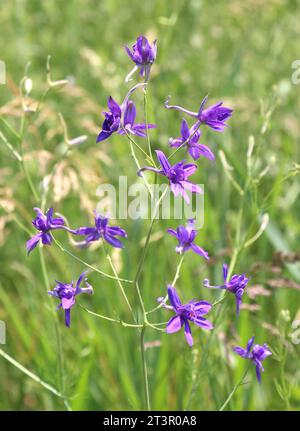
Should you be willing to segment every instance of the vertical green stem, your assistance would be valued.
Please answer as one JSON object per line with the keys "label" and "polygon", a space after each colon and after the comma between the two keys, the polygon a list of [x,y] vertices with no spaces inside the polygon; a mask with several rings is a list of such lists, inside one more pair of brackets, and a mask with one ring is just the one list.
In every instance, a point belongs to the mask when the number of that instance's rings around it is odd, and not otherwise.
{"label": "vertical green stem", "polygon": [[228,404],[239,387],[243,384],[249,370],[249,369],[250,364],[247,368],[240,381],[236,384],[231,392],[223,404],[220,408],[219,411],[223,411]]}
{"label": "vertical green stem", "polygon": [[147,368],[146,356],[144,340],[146,326],[144,326],[141,331],[140,334],[140,341],[141,355],[143,371],[144,388],[145,394],[146,407],[149,412],[151,409],[150,399],[149,392],[149,386]]}
{"label": "vertical green stem", "polygon": [[147,88],[148,88],[147,85],[144,89],[144,112],[146,128],[145,131],[147,139],[148,151],[150,157],[152,160],[152,153],[150,137],[148,129],[148,99]]}
{"label": "vertical green stem", "polygon": [[123,285],[119,277],[113,262],[109,253],[108,252],[105,244],[103,240],[102,242],[103,248],[107,259],[112,269],[113,273],[116,278],[119,288],[131,313],[134,318],[134,313],[126,293],[124,289]]}

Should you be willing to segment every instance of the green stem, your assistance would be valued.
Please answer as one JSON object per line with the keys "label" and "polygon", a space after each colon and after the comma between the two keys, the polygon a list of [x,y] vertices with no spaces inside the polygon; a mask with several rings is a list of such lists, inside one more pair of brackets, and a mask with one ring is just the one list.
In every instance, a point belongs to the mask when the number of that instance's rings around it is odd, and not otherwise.
{"label": "green stem", "polygon": [[25,123],[26,121],[25,114],[24,112],[21,121],[19,136],[19,140],[20,152],[22,160],[20,162],[28,184],[34,197],[36,201],[39,201],[40,199],[38,194],[32,181],[25,162],[24,160],[23,143],[25,131]]}
{"label": "green stem", "polygon": [[131,313],[134,318],[134,313],[132,309],[131,305],[125,291],[121,281],[119,277],[118,276],[116,269],[110,255],[109,254],[105,245],[104,241],[102,241],[103,247],[104,252],[109,263],[111,267],[115,277],[116,277],[119,288]]}
{"label": "green stem", "polygon": [[236,384],[231,392],[223,404],[220,408],[219,411],[223,411],[228,404],[231,400],[233,396],[236,392],[238,388],[242,385],[243,385],[245,379],[249,370],[249,365],[246,370],[240,381]]}
{"label": "green stem", "polygon": [[150,158],[153,159],[152,154],[151,144],[150,137],[148,129],[148,107],[147,88],[148,88],[147,85],[144,89],[144,111],[145,123],[146,127],[145,131],[147,139],[148,151]]}
{"label": "green stem", "polygon": [[149,392],[149,386],[147,369],[146,356],[144,340],[144,339],[146,327],[144,325],[140,333],[140,341],[141,355],[143,371],[143,375],[144,387],[145,395],[146,407],[149,412],[151,409],[150,399]]}
{"label": "green stem", "polygon": [[121,282],[132,283],[134,282],[131,280],[124,279],[113,276],[102,271],[78,257],[68,250],[64,248],[62,244],[52,235],[53,240],[56,245],[60,248],[60,250],[66,253],[76,260],[92,270],[98,273],[104,277],[115,280],[120,280]]}

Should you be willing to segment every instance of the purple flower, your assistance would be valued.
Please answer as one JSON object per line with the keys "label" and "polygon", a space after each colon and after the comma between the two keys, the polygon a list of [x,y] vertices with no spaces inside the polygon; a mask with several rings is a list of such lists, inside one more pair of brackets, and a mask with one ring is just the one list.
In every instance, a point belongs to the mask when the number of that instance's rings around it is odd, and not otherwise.
{"label": "purple flower", "polygon": [[156,58],[157,51],[156,40],[151,45],[146,37],[141,35],[137,39],[136,43],[132,47],[132,52],[127,45],[125,49],[128,55],[135,64],[136,65],[132,72],[128,76],[126,79],[128,81],[130,77],[135,71],[138,68],[140,68],[140,75],[145,78],[146,82],[148,80],[151,67]]}
{"label": "purple flower", "polygon": [[102,125],[102,129],[97,138],[97,142],[103,141],[110,137],[114,133],[125,134],[124,128],[129,133],[142,137],[147,136],[144,132],[145,129],[155,128],[156,126],[153,124],[134,124],[135,119],[136,115],[136,110],[135,105],[133,101],[126,98],[122,105],[120,105],[111,97],[109,97],[108,102],[108,107],[110,111],[104,113],[105,119]]}
{"label": "purple flower", "polygon": [[[87,272],[82,273],[77,281],[75,287],[73,281],[69,284],[62,283],[57,281],[57,284],[53,290],[54,291],[48,291],[48,294],[55,297],[60,299],[61,301],[57,308],[57,310],[62,307],[65,311],[65,323],[67,327],[70,327],[70,317],[71,309],[75,304],[76,300],[76,296],[83,293],[93,294],[93,289],[88,283],[85,277]],[[86,287],[81,289],[80,285],[84,278]]]}
{"label": "purple flower", "polygon": [[187,178],[190,176],[196,171],[197,167],[195,164],[184,164],[184,160],[172,166],[165,155],[162,151],[157,150],[156,153],[162,169],[158,169],[153,167],[148,166],[144,167],[138,171],[138,176],[142,171],[147,170],[152,171],[167,177],[170,183],[171,190],[177,197],[180,193],[187,203],[190,203],[190,200],[186,192],[187,189],[193,193],[197,193],[202,194],[202,189],[197,185],[190,182]]}
{"label": "purple flower", "polygon": [[199,246],[194,243],[194,240],[197,234],[197,230],[194,229],[195,224],[195,220],[189,220],[186,227],[182,226],[178,226],[176,231],[173,229],[167,229],[168,234],[169,233],[178,239],[178,244],[175,249],[177,253],[183,253],[190,249],[191,249],[196,253],[202,256],[207,259],[209,259],[208,253]]}
{"label": "purple flower", "polygon": [[87,246],[92,242],[99,240],[101,238],[107,242],[114,247],[118,248],[122,248],[124,247],[122,243],[116,236],[127,237],[127,234],[125,230],[117,226],[109,226],[109,219],[107,216],[103,216],[99,214],[95,210],[95,227],[81,227],[76,230],[76,235],[85,235],[86,237],[84,241],[84,245]]}
{"label": "purple flower", "polygon": [[194,112],[177,105],[169,105],[169,98],[165,103],[165,107],[168,109],[174,109],[182,112],[200,121],[200,124],[205,124],[216,131],[223,132],[226,126],[227,126],[226,121],[232,114],[232,109],[222,106],[224,102],[219,102],[212,106],[206,109],[204,109],[206,102],[208,97],[206,96],[203,100],[201,104],[198,112]]}
{"label": "purple flower", "polygon": [[213,329],[212,323],[201,316],[208,314],[212,306],[211,304],[205,301],[198,301],[193,300],[184,305],[182,304],[174,287],[168,284],[168,295],[170,306],[165,304],[164,300],[159,299],[163,307],[174,311],[176,315],[170,319],[167,325],[166,330],[167,333],[173,333],[178,331],[184,326],[185,335],[187,343],[191,346],[193,345],[193,340],[190,327],[189,321],[204,329],[208,329],[209,330]]}
{"label": "purple flower", "polygon": [[40,208],[34,208],[34,211],[36,211],[36,217],[32,221],[32,225],[40,232],[35,235],[29,240],[27,241],[26,246],[28,254],[36,247],[41,239],[43,245],[50,245],[52,242],[52,237],[50,233],[51,230],[63,229],[69,232],[74,233],[76,232],[65,226],[65,222],[62,217],[53,218],[53,208],[51,208],[44,214]]}
{"label": "purple flower", "polygon": [[217,286],[211,286],[209,280],[205,279],[203,282],[204,286],[208,288],[225,289],[231,292],[235,295],[236,299],[236,313],[239,314],[240,306],[242,302],[242,296],[249,280],[244,273],[240,275],[236,274],[232,276],[230,280],[227,281],[228,269],[227,264],[223,264],[223,274],[224,284]]}
{"label": "purple flower", "polygon": [[109,110],[109,112],[104,112],[105,118],[105,119],[102,125],[102,130],[99,134],[96,142],[99,142],[104,140],[110,137],[112,133],[116,132],[118,131],[120,126],[121,120],[122,111],[121,108],[115,100],[110,96],[107,103]]}
{"label": "purple flower", "polygon": [[234,347],[233,349],[237,354],[245,359],[249,359],[255,364],[256,368],[256,373],[257,379],[260,384],[261,381],[261,370],[263,373],[264,369],[262,363],[266,358],[272,354],[267,345],[265,344],[262,346],[258,344],[253,345],[255,336],[254,336],[248,341],[246,349],[239,346]]}
{"label": "purple flower", "polygon": [[181,128],[181,138],[170,138],[169,143],[171,147],[187,147],[189,153],[194,160],[197,160],[201,155],[211,160],[215,160],[215,157],[212,151],[205,145],[199,143],[200,135],[201,137],[201,132],[199,128],[200,124],[199,121],[193,125],[191,129],[189,129],[187,121],[183,118]]}

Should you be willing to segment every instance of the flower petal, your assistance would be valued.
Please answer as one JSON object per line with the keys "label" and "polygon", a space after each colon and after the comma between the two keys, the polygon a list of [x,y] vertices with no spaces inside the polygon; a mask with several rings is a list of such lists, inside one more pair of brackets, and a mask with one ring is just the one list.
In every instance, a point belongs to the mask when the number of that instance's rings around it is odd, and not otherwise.
{"label": "flower petal", "polygon": [[189,181],[182,181],[182,186],[186,189],[192,192],[192,193],[203,194],[203,189],[202,191],[201,187],[196,184],[194,184]]}
{"label": "flower petal", "polygon": [[197,314],[201,315],[205,315],[206,314],[211,310],[212,306],[213,305],[206,301],[200,301],[194,304],[194,309],[197,313]]}
{"label": "flower petal", "polygon": [[107,103],[108,107],[115,117],[116,116],[121,116],[121,109],[118,103],[110,96]]}
{"label": "flower petal", "polygon": [[197,169],[197,165],[195,164],[187,164],[183,166],[183,169],[185,173],[186,177],[188,177],[192,175]]}
{"label": "flower petal", "polygon": [[209,260],[209,257],[208,252],[203,249],[199,246],[193,243],[191,245],[192,250],[199,255],[203,256],[205,259]]}
{"label": "flower petal", "polygon": [[41,233],[39,233],[35,235],[30,239],[26,242],[26,247],[28,255],[37,245],[40,239],[43,234]]}
{"label": "flower petal", "polygon": [[69,329],[70,327],[70,317],[71,309],[66,309],[65,312],[65,324]]}
{"label": "flower petal", "polygon": [[168,230],[167,228],[167,232],[172,235],[176,237],[177,239],[177,232],[173,229],[169,228]]}
{"label": "flower petal", "polygon": [[159,150],[156,150],[156,154],[160,164],[165,174],[167,174],[171,167],[171,166],[167,158],[163,152]]}
{"label": "flower petal", "polygon": [[181,302],[176,290],[173,286],[169,285],[168,286],[168,295],[171,306],[176,310],[177,310],[177,308],[181,306]]}
{"label": "flower petal", "polygon": [[43,233],[41,237],[42,243],[45,245],[50,245],[52,242],[52,238],[50,233]]}
{"label": "flower petal", "polygon": [[243,348],[239,346],[235,346],[233,349],[235,353],[242,357],[246,359],[248,358],[248,354],[247,350],[246,350]]}
{"label": "flower petal", "polygon": [[132,126],[134,123],[136,116],[136,109],[135,105],[133,101],[129,100],[126,105],[126,106],[124,114],[124,124],[125,126],[128,124]]}
{"label": "flower petal", "polygon": [[166,330],[167,333],[171,333],[178,332],[181,328],[183,324],[183,320],[182,319],[178,314],[170,319],[167,325]]}
{"label": "flower petal", "polygon": [[193,345],[193,339],[189,323],[187,320],[185,321],[184,330],[186,340],[190,347],[194,346]]}
{"label": "flower petal", "polygon": [[181,135],[183,139],[183,141],[187,141],[188,140],[190,136],[189,127],[187,122],[184,118],[182,121],[181,128]]}
{"label": "flower petal", "polygon": [[192,320],[194,324],[195,324],[200,327],[204,329],[211,330],[213,329],[213,324],[208,320],[204,318],[200,317],[196,317],[196,318]]}
{"label": "flower petal", "polygon": [[122,242],[118,239],[113,236],[108,234],[104,234],[103,236],[106,241],[111,245],[114,247],[119,248],[124,248],[124,246]]}

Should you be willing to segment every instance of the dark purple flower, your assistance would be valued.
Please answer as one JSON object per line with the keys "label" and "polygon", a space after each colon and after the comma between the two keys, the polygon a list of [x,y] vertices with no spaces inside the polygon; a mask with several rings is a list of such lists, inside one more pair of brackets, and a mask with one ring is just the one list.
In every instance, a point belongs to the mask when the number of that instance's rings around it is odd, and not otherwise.
{"label": "dark purple flower", "polygon": [[117,226],[109,226],[109,219],[107,216],[103,216],[99,214],[95,210],[95,227],[81,227],[76,230],[76,235],[85,235],[86,237],[84,241],[84,245],[87,246],[92,242],[99,240],[101,238],[107,242],[114,247],[118,248],[122,248],[124,247],[122,243],[116,236],[127,237],[127,234],[125,230]]}
{"label": "dark purple flower", "polygon": [[97,138],[97,142],[102,141],[110,137],[113,133],[124,134],[126,133],[124,129],[129,133],[142,137],[147,136],[143,130],[157,127],[153,124],[148,124],[146,127],[146,124],[134,124],[135,119],[136,115],[136,110],[134,102],[125,98],[125,100],[121,106],[111,97],[109,97],[108,102],[108,107],[110,111],[105,113],[105,119],[102,126],[102,129]]}
{"label": "dark purple flower", "polygon": [[186,192],[187,189],[193,193],[197,193],[202,194],[202,189],[197,185],[190,182],[187,178],[190,176],[196,171],[197,167],[195,164],[184,164],[184,160],[172,166],[165,155],[162,151],[157,150],[156,153],[162,169],[158,169],[153,167],[146,166],[139,170],[138,174],[139,176],[142,171],[147,170],[152,171],[167,177],[170,183],[171,190],[177,197],[180,193],[187,203],[190,203],[190,200]]}
{"label": "dark purple flower", "polygon": [[[76,300],[76,296],[82,293],[86,293],[91,294],[93,293],[93,289],[88,283],[85,277],[87,272],[83,272],[80,276],[75,285],[73,281],[69,284],[62,283],[57,281],[57,284],[53,290],[54,291],[48,291],[48,294],[55,297],[60,299],[61,301],[57,308],[57,309],[62,308],[65,310],[65,323],[67,327],[70,327],[70,317],[71,309],[75,304]],[[80,285],[84,278],[86,287],[81,289]]]}
{"label": "dark purple flower", "polygon": [[194,243],[195,238],[198,232],[194,228],[195,224],[195,220],[189,220],[186,226],[178,226],[176,231],[173,229],[167,229],[168,234],[169,233],[178,239],[178,244],[175,249],[177,253],[183,253],[190,249],[191,249],[196,253],[202,256],[207,259],[209,259],[208,253],[199,246]]}
{"label": "dark purple flower", "polygon": [[50,233],[51,230],[63,229],[69,232],[74,233],[76,232],[65,226],[65,222],[62,217],[53,218],[53,208],[51,208],[44,214],[40,208],[34,208],[34,211],[36,211],[36,217],[32,221],[32,225],[40,232],[35,235],[29,240],[27,241],[26,246],[28,254],[36,247],[41,239],[43,245],[50,245],[52,242],[52,237]]}
{"label": "dark purple flower", "polygon": [[256,368],[256,373],[257,379],[260,384],[261,381],[261,370],[263,373],[264,369],[262,363],[266,358],[272,354],[267,345],[265,344],[262,346],[258,344],[253,345],[255,336],[254,336],[248,341],[246,349],[239,346],[234,347],[233,349],[237,354],[245,359],[249,359],[255,364]]}
{"label": "dark purple flower", "polygon": [[178,331],[184,326],[185,335],[187,343],[191,346],[193,345],[193,340],[190,327],[189,321],[204,329],[208,329],[209,330],[213,329],[212,323],[201,316],[208,314],[207,313],[211,310],[212,305],[206,301],[199,301],[193,300],[184,305],[182,304],[174,287],[168,284],[168,296],[170,305],[166,305],[163,299],[159,299],[163,307],[174,311],[176,315],[170,319],[167,325],[166,330],[167,333],[173,333]]}
{"label": "dark purple flower", "polygon": [[201,136],[201,132],[199,128],[200,122],[195,123],[189,130],[187,121],[183,118],[181,128],[181,138],[170,138],[169,143],[171,147],[187,147],[189,153],[194,160],[197,160],[201,155],[211,160],[215,159],[213,152],[205,145],[198,143]]}
{"label": "dark purple flower", "polygon": [[105,118],[105,119],[102,125],[102,130],[99,134],[96,142],[99,142],[104,140],[110,137],[112,133],[116,132],[118,131],[120,126],[121,120],[122,111],[121,108],[115,100],[110,96],[107,103],[109,110],[109,112],[104,112]]}
{"label": "dark purple flower", "polygon": [[223,264],[223,274],[224,284],[217,286],[211,286],[209,280],[205,279],[203,283],[205,287],[210,288],[225,289],[231,292],[235,295],[236,299],[236,311],[238,315],[239,313],[240,306],[242,302],[242,296],[249,280],[244,273],[240,275],[236,274],[232,276],[230,280],[227,281],[228,270],[228,266],[225,264]]}
{"label": "dark purple flower", "polygon": [[223,132],[226,126],[227,126],[226,121],[232,114],[232,109],[222,106],[224,102],[219,102],[212,106],[206,109],[204,109],[207,99],[207,95],[203,100],[201,104],[198,112],[194,112],[177,105],[169,105],[169,98],[165,103],[165,107],[168,109],[174,109],[182,112],[200,121],[200,124],[205,124],[217,131]]}
{"label": "dark purple flower", "polygon": [[145,78],[146,82],[148,80],[151,66],[156,58],[157,51],[156,40],[151,45],[146,37],[141,35],[137,39],[136,43],[132,47],[132,52],[127,45],[125,49],[128,55],[135,64],[136,65],[132,72],[126,77],[127,82],[130,78],[137,68],[140,68],[140,75]]}

